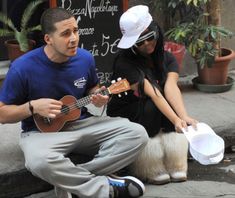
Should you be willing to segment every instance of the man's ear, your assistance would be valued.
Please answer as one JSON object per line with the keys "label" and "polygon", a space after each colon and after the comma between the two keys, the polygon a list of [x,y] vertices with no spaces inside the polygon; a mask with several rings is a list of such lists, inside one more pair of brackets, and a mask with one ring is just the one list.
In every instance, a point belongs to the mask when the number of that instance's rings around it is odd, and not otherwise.
{"label": "man's ear", "polygon": [[44,36],[44,40],[46,43],[47,44],[51,44],[51,39],[49,34],[45,34]]}

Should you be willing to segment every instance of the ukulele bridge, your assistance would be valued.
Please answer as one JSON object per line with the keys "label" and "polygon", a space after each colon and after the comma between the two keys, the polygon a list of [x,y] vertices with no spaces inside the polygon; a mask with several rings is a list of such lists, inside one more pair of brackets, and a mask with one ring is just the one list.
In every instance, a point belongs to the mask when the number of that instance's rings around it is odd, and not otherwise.
{"label": "ukulele bridge", "polygon": [[51,119],[47,117],[43,117],[43,122],[46,124],[51,124]]}

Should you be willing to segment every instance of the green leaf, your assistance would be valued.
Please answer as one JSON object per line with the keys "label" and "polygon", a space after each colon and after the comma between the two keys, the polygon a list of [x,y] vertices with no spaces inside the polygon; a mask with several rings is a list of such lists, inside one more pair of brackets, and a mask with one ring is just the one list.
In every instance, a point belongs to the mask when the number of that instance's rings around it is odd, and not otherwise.
{"label": "green leaf", "polygon": [[24,32],[16,32],[15,35],[16,38],[19,43],[20,47],[20,50],[24,52],[28,51],[29,48],[27,34]]}
{"label": "green leaf", "polygon": [[189,5],[192,1],[193,0],[187,0],[186,4]]}
{"label": "green leaf", "polygon": [[15,34],[13,33],[15,32],[4,29],[0,29],[0,37],[7,36],[11,36]]}
{"label": "green leaf", "polygon": [[215,40],[217,37],[217,35],[216,30],[215,32],[213,28],[212,28],[210,33],[211,37]]}
{"label": "green leaf", "polygon": [[198,43],[198,47],[201,48],[203,48],[204,44],[204,41],[200,39],[197,39]]}
{"label": "green leaf", "polygon": [[198,4],[198,1],[197,0],[193,0],[194,7],[195,5],[197,8]]}
{"label": "green leaf", "polygon": [[30,2],[26,8],[23,14],[21,22],[21,28],[22,30],[25,29],[28,24],[29,21],[32,15],[40,4],[44,2],[46,0],[35,0],[37,1]]}
{"label": "green leaf", "polygon": [[0,22],[1,22],[9,28],[14,31],[16,31],[16,28],[13,23],[11,19],[6,16],[5,14],[1,13],[0,14]]}
{"label": "green leaf", "polygon": [[41,25],[38,25],[34,27],[27,28],[27,32],[38,31],[42,30],[41,29]]}

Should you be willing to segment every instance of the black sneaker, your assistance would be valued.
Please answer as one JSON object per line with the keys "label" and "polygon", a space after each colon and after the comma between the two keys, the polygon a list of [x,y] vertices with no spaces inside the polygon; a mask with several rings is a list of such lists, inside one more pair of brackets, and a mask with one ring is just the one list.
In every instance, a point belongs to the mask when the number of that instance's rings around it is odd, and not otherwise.
{"label": "black sneaker", "polygon": [[142,196],[144,194],[145,188],[144,184],[139,180],[136,178],[131,176],[119,177],[111,175],[107,177],[110,185],[111,186],[113,187],[113,195],[110,196],[113,198],[133,198]]}

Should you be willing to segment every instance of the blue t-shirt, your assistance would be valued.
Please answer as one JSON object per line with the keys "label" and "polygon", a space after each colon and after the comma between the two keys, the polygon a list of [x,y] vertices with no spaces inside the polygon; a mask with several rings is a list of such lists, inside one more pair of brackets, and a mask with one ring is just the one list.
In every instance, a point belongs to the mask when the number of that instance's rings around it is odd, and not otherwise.
{"label": "blue t-shirt", "polygon": [[[13,104],[20,105],[26,103],[27,101],[42,98],[50,98],[59,100],[66,95],[72,95],[78,99],[86,96],[88,90],[98,84],[98,78],[96,74],[95,63],[94,59],[91,53],[84,49],[78,48],[77,53],[75,56],[69,58],[67,62],[61,64],[55,63],[49,60],[44,51],[44,46],[29,52],[15,60],[12,64],[7,74],[0,92],[0,101],[8,105]],[[22,130],[27,131],[32,130],[36,128],[35,124],[32,117],[22,120]],[[89,114],[86,108],[82,108],[80,119],[86,118]]]}

